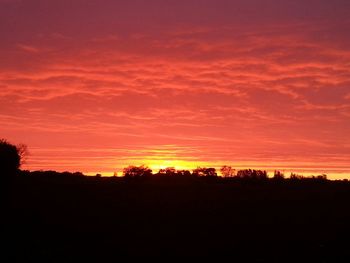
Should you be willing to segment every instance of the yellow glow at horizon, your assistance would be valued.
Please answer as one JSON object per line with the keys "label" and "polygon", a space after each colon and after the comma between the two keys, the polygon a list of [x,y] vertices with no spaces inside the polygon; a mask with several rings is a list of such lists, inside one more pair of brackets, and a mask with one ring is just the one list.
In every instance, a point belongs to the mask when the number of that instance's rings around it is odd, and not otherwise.
{"label": "yellow glow at horizon", "polygon": [[155,161],[151,160],[144,161],[145,165],[152,169],[155,172],[161,169],[164,169],[168,167],[173,167],[177,169],[178,170],[190,170],[194,169],[203,164],[202,162],[194,162],[179,160],[159,160]]}
{"label": "yellow glow at horizon", "polygon": [[[123,175],[123,168],[124,168],[130,165],[135,166],[139,166],[143,165],[149,167],[153,173],[157,173],[160,169],[164,169],[168,167],[173,167],[177,170],[187,170],[191,171],[199,167],[211,167],[216,168],[218,175],[221,176],[220,168],[225,164],[230,166],[237,171],[244,169],[258,169],[267,171],[269,177],[273,177],[273,170],[279,170],[283,172],[287,179],[291,173],[296,173],[307,177],[313,175],[315,176],[323,173],[327,174],[328,179],[334,180],[339,179],[350,178],[350,174],[343,173],[331,172],[324,169],[318,172],[311,171],[307,168],[295,168],[295,165],[286,163],[270,162],[268,166],[265,162],[242,162],[231,163],[228,161],[219,161],[209,162],[197,160],[194,158],[183,158],[171,152],[172,151],[152,150],[157,152],[157,154],[143,156],[143,158],[137,159],[126,159],[121,162],[116,160],[114,170],[104,171],[91,171],[84,173],[87,175],[94,176],[98,173],[106,177],[110,177],[115,175],[119,177]],[[300,163],[300,167],[307,167],[311,162]]]}

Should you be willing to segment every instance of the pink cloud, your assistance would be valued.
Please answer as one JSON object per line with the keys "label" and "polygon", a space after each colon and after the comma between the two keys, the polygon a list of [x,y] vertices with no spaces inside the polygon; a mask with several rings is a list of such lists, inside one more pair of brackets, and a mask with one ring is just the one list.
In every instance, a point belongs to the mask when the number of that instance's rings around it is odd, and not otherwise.
{"label": "pink cloud", "polygon": [[21,50],[31,53],[38,53],[39,51],[39,49],[35,47],[28,45],[21,44],[17,44],[17,47]]}

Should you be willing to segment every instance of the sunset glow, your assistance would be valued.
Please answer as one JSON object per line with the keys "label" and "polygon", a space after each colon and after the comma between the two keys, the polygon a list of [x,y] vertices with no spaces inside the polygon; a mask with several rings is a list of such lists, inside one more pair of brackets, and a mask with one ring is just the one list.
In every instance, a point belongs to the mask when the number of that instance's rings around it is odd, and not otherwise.
{"label": "sunset glow", "polygon": [[127,1],[67,0],[0,0],[0,138],[5,138],[14,143],[25,143],[29,149],[30,155],[23,169],[35,170],[79,171],[89,174],[111,175],[129,165],[146,165],[155,171],[161,168],[193,169],[199,166],[221,167],[228,164],[236,169],[253,168],[310,174],[326,173],[330,179],[350,177],[350,1],[336,0],[285,1],[174,0]]}

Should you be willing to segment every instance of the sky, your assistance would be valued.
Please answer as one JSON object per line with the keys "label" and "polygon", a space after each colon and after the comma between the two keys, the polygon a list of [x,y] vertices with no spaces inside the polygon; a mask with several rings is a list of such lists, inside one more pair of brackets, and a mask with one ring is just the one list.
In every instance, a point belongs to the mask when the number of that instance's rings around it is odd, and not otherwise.
{"label": "sky", "polygon": [[7,138],[12,144],[25,143],[30,153],[23,168],[33,170],[80,171],[89,174],[100,173],[110,175],[129,165],[148,165],[154,170],[171,166],[181,169],[191,169],[200,166],[220,167],[225,164],[239,169],[252,168],[311,174],[327,173],[330,178],[350,178],[350,1],[345,0],[139,0],[0,0],[0,138]]}

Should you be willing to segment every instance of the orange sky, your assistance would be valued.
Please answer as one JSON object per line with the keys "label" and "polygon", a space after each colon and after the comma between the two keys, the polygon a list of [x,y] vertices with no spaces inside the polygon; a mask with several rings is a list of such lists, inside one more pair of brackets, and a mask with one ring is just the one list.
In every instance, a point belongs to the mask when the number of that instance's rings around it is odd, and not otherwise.
{"label": "orange sky", "polygon": [[350,33],[350,1],[276,1],[180,0],[81,1],[0,0],[0,136],[14,143],[26,143],[31,153],[24,168],[111,174],[130,164],[145,164],[156,170],[168,166],[191,169],[197,166],[220,166],[226,164],[239,168],[279,169],[307,174],[327,173],[332,178],[350,178]]}

